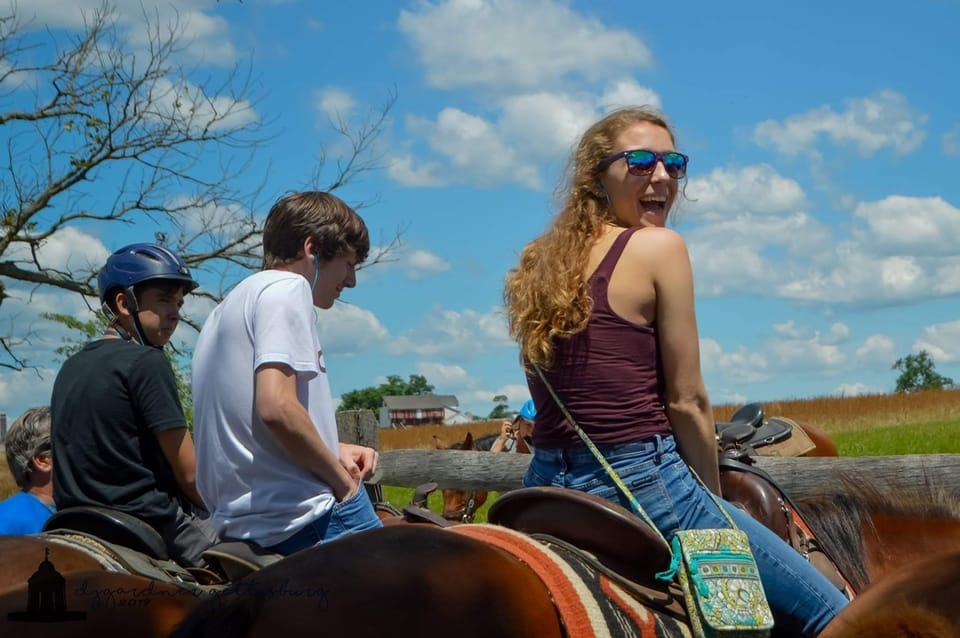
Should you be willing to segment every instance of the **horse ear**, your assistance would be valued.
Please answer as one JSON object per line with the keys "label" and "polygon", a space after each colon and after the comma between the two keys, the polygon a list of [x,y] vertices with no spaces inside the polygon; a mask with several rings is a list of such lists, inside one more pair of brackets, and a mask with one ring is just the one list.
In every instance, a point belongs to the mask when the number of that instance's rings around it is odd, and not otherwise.
{"label": "horse ear", "polygon": [[461,447],[462,450],[473,450],[473,440],[472,433],[468,432],[464,441]]}

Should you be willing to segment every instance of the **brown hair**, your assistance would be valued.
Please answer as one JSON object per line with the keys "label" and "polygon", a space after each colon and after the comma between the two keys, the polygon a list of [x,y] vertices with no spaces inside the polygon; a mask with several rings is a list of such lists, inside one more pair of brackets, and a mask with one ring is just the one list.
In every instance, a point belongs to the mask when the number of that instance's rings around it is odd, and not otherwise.
{"label": "brown hair", "polygon": [[263,233],[263,269],[270,269],[287,264],[303,257],[303,243],[308,237],[312,238],[318,247],[318,256],[325,261],[343,254],[351,246],[356,253],[358,263],[363,262],[368,255],[370,246],[368,231],[362,218],[349,206],[339,198],[327,192],[307,191],[292,194],[281,198],[273,205],[265,221]]}
{"label": "brown hair", "polygon": [[661,111],[647,106],[618,109],[610,113],[586,130],[569,161],[564,186],[561,191],[562,208],[546,231],[523,248],[518,266],[507,273],[504,295],[510,334],[519,343],[521,359],[542,367],[552,365],[553,339],[569,337],[585,329],[593,308],[583,270],[591,248],[606,223],[615,221],[596,169],[601,160],[613,152],[615,140],[624,130],[638,123],[650,123],[665,129],[674,142],[674,133]]}

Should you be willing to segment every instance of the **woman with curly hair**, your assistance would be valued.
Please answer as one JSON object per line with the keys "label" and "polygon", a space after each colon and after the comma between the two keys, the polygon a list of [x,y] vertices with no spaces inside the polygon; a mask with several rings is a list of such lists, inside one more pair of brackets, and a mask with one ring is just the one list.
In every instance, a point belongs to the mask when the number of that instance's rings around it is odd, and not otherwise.
{"label": "woman with curly hair", "polygon": [[[664,226],[686,175],[688,157],[676,151],[673,131],[661,112],[647,107],[617,109],[590,127],[582,137],[570,161],[562,208],[548,229],[523,249],[518,267],[508,274],[504,295],[511,334],[518,342],[536,412],[533,434],[534,456],[524,480],[526,486],[553,485],[582,490],[630,505],[566,419],[536,370],[538,366],[581,429],[589,436],[667,539],[677,530],[730,526],[707,490],[720,494],[715,425],[701,370],[691,264],[683,237]],[[848,601],[843,594],[786,543],[739,509],[720,501],[739,527],[747,533],[779,632],[816,636]]]}

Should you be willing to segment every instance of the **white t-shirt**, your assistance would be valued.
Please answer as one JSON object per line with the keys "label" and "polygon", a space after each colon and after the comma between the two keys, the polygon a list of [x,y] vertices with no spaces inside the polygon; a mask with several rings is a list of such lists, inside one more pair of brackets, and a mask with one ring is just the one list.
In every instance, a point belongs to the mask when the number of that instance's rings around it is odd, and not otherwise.
{"label": "white t-shirt", "polygon": [[269,363],[282,363],[296,372],[297,395],[310,415],[324,443],[337,455],[339,443],[334,410],[325,364],[319,339],[309,283],[299,274],[267,269],[246,278],[216,307],[203,325],[192,359],[192,382],[198,489],[211,514],[211,520],[222,537],[253,540],[265,546],[276,545],[333,507],[335,499],[328,485],[292,460],[272,435],[254,410],[254,384],[256,368]]}

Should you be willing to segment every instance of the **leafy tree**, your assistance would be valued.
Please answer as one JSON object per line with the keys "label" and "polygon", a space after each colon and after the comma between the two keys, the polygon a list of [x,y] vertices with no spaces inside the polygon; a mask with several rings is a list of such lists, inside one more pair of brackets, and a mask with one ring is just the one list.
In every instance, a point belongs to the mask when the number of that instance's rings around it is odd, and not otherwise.
{"label": "leafy tree", "polygon": [[892,369],[901,371],[896,383],[896,392],[900,393],[917,391],[942,389],[953,385],[953,380],[937,373],[931,356],[925,349],[919,352],[900,358],[893,364]]}
{"label": "leafy tree", "polygon": [[429,394],[433,392],[434,388],[423,375],[411,374],[406,382],[398,375],[389,375],[386,382],[376,387],[372,386],[344,393],[341,397],[341,403],[337,411],[367,409],[375,411],[379,410],[383,402],[383,396],[403,396]]}
{"label": "leafy tree", "polygon": [[493,399],[495,406],[488,416],[489,419],[503,419],[509,417],[510,413],[507,396],[503,395],[496,395]]}
{"label": "leafy tree", "polygon": [[[44,30],[21,20],[15,3],[0,11],[0,136],[4,147],[0,157],[0,308],[12,292],[11,283],[69,291],[88,297],[96,297],[96,274],[103,263],[56,262],[44,246],[76,242],[69,230],[81,228],[92,233],[124,226],[137,229],[139,241],[151,232],[183,257],[190,267],[225,286],[236,280],[237,269],[254,269],[260,266],[261,183],[246,174],[255,153],[268,137],[269,124],[256,113],[255,79],[247,68],[235,67],[220,84],[195,68],[184,67],[186,24],[166,23],[144,11],[145,36],[130,42],[123,24],[108,5],[87,13],[80,31]],[[309,187],[336,191],[361,174],[381,167],[374,146],[396,97],[392,93],[384,106],[356,126],[336,117],[330,123],[348,151],[336,161],[328,186],[318,183],[327,156],[322,148]],[[0,336],[0,367],[17,371],[36,366],[28,359],[37,331],[27,323],[6,316]],[[383,260],[384,254],[399,243],[399,232],[386,249],[372,256],[367,265]],[[196,293],[218,302],[224,291],[204,288]],[[184,316],[184,322],[196,328],[196,323]]]}

